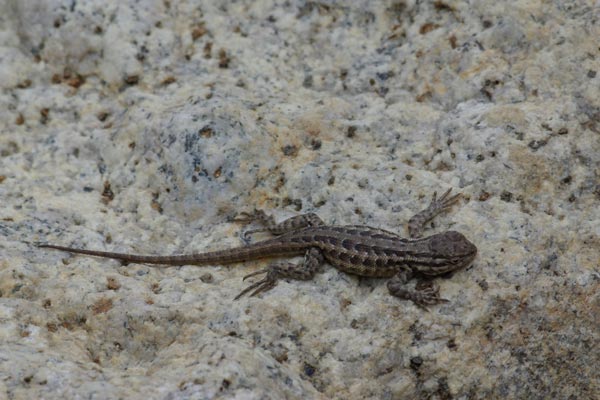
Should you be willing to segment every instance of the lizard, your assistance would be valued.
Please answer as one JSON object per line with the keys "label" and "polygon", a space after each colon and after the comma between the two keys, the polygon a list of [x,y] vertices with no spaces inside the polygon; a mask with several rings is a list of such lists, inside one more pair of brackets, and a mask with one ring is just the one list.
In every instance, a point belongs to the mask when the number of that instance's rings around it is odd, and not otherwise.
{"label": "lizard", "polygon": [[[41,248],[54,249],[76,254],[114,259],[127,263],[139,263],[169,266],[220,264],[229,264],[264,258],[305,255],[301,264],[276,263],[246,275],[243,280],[260,275],[264,276],[236,295],[235,300],[250,292],[250,297],[272,289],[279,279],[311,280],[325,261],[343,272],[365,277],[388,278],[387,287],[391,295],[423,307],[449,301],[439,296],[439,287],[432,285],[422,288],[408,289],[408,282],[415,276],[433,277],[471,265],[477,253],[477,247],[458,232],[451,230],[429,236],[422,236],[427,224],[437,215],[449,209],[459,198],[461,194],[450,196],[451,188],[438,199],[435,191],[429,206],[408,220],[409,239],[392,232],[367,226],[355,225],[327,225],[314,213],[301,214],[276,224],[274,217],[261,210],[240,213],[235,220],[245,224],[256,223],[263,225],[261,229],[248,230],[241,234],[247,245],[228,249],[185,255],[163,256],[127,254],[68,247],[51,244],[37,244]],[[259,232],[268,232],[275,237],[252,243],[248,243],[249,236]]]}

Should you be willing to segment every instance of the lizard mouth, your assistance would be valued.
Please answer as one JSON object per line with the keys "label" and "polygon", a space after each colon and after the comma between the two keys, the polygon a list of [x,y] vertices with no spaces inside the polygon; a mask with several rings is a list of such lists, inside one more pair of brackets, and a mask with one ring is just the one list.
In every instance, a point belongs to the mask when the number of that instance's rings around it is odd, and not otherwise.
{"label": "lizard mouth", "polygon": [[464,268],[470,265],[474,260],[477,254],[477,249],[474,245],[469,242],[466,250],[461,257],[455,259],[452,263],[454,265],[458,268]]}
{"label": "lizard mouth", "polygon": [[464,265],[465,267],[470,265],[474,260],[477,254],[477,253],[476,249],[473,253],[468,256],[466,261]]}
{"label": "lizard mouth", "polygon": [[477,249],[474,245],[470,245],[473,247],[469,250],[471,250],[467,255],[465,258],[465,260],[463,263],[462,267],[466,267],[470,265],[474,260],[477,255]]}

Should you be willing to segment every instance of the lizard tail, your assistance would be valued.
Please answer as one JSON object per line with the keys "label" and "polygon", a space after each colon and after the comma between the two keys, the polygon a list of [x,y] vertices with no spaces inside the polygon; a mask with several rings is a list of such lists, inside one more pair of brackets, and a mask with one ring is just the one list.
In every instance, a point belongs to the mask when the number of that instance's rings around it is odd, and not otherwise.
{"label": "lizard tail", "polygon": [[163,256],[141,255],[111,252],[74,248],[44,243],[42,244],[37,244],[37,247],[59,250],[71,253],[120,260],[125,262],[162,265],[167,266],[195,265],[218,264],[228,264],[264,258],[298,254],[302,254],[304,250],[293,246],[273,246],[275,239],[249,245],[225,250],[220,250],[202,253],[185,255]]}

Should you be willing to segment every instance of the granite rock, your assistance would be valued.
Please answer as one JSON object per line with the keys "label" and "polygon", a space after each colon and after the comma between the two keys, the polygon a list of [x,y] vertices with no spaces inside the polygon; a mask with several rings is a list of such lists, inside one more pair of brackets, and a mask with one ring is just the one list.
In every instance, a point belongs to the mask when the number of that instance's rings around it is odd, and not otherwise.
{"label": "granite rock", "polygon": [[[0,3],[0,390],[0,398],[256,399],[273,398],[393,399],[600,398],[600,206],[600,100],[598,4],[593,2],[399,1],[312,2],[188,1],[8,0]],[[284,281],[260,297],[232,300],[246,286],[241,277],[270,263],[266,260],[231,266],[159,268],[84,257],[35,248],[36,241],[96,249],[167,255],[241,245],[236,213],[262,207],[279,218],[314,211],[330,224],[369,224],[405,234],[405,221],[426,205],[432,193],[451,187],[464,194],[462,202],[436,221],[430,232],[452,229],[462,232],[480,248],[473,266],[436,281],[449,302],[424,310],[390,296],[383,280],[360,279],[327,267],[311,282]]]}

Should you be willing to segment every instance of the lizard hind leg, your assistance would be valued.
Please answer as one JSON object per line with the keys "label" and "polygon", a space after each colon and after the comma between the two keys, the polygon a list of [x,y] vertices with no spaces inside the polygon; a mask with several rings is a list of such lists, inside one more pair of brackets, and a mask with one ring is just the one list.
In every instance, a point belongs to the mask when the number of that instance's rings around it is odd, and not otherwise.
{"label": "lizard hind leg", "polygon": [[305,254],[304,261],[300,264],[285,263],[271,264],[266,268],[247,275],[243,278],[245,280],[256,275],[265,274],[264,278],[252,284],[246,288],[235,297],[235,301],[250,292],[250,297],[255,296],[262,292],[268,291],[274,287],[279,279],[284,278],[288,278],[298,280],[309,280],[313,278],[319,268],[324,263],[324,258],[320,250],[316,248],[311,248]]}
{"label": "lizard hind leg", "polygon": [[244,242],[248,243],[251,235],[261,232],[268,232],[274,235],[280,235],[292,231],[308,227],[324,225],[324,223],[315,213],[309,213],[303,214],[289,218],[279,223],[277,223],[272,215],[268,215],[262,210],[255,210],[252,212],[242,212],[236,217],[235,221],[247,224],[255,222],[263,226],[263,228],[244,231],[241,236]]}

